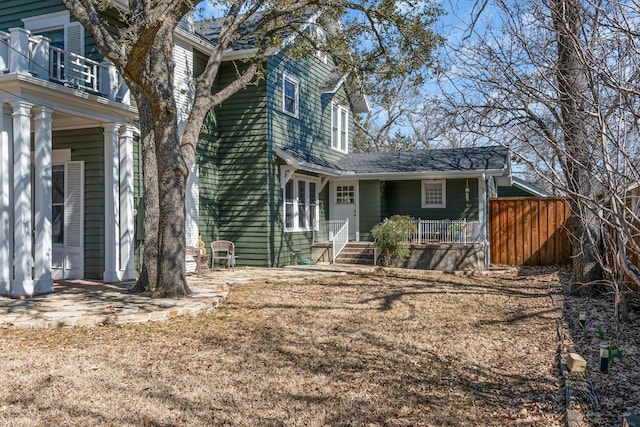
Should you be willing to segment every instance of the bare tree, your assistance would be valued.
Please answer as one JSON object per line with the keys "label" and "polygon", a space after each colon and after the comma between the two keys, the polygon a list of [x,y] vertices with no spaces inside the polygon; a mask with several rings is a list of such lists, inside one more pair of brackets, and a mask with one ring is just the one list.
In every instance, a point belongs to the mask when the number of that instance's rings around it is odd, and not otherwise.
{"label": "bare tree", "polygon": [[[157,195],[158,204],[153,200],[146,201],[145,214],[147,222],[157,216],[157,236],[151,226],[145,236],[145,267],[150,285],[156,289],[155,296],[180,297],[190,294],[185,275],[185,196],[188,173],[195,161],[198,138],[204,118],[212,108],[261,76],[265,56],[271,48],[282,47],[285,34],[298,34],[298,51],[291,49],[292,54],[313,54],[320,48],[331,54],[343,71],[358,76],[373,72],[386,81],[398,78],[419,79],[422,71],[431,61],[431,53],[440,40],[429,28],[440,10],[430,1],[415,2],[398,0],[362,1],[325,0],[309,1],[279,0],[210,0],[221,13],[221,28],[218,38],[210,52],[205,71],[196,79],[194,99],[182,139],[178,134],[176,101],[174,97],[174,75],[173,44],[174,30],[181,19],[197,7],[194,0],[129,0],[127,9],[119,11],[122,26],[117,32],[102,12],[112,7],[109,0],[62,0],[69,10],[95,38],[98,50],[118,68],[142,109],[141,124],[144,170],[144,189],[147,194]],[[233,43],[250,34],[255,41],[256,55],[247,61],[235,81],[217,91],[211,91],[225,54]],[[318,41],[303,31],[310,10],[321,12],[329,38],[325,41]]]}
{"label": "bare tree", "polygon": [[520,163],[533,172],[557,193],[569,198],[573,219],[571,228],[574,290],[592,291],[595,284],[606,284],[616,295],[616,305],[624,301],[625,279],[640,284],[640,275],[633,256],[640,251],[637,204],[633,199],[638,187],[638,156],[640,148],[640,130],[638,118],[640,85],[640,57],[637,44],[639,33],[636,29],[640,13],[639,2],[618,2],[566,0],[526,1],[499,0],[492,2],[501,19],[492,26],[474,26],[467,38],[452,52],[450,72],[444,74],[447,93],[443,96],[452,112],[457,110],[460,119],[454,122],[458,131],[481,136],[489,141],[510,147],[516,154]]}

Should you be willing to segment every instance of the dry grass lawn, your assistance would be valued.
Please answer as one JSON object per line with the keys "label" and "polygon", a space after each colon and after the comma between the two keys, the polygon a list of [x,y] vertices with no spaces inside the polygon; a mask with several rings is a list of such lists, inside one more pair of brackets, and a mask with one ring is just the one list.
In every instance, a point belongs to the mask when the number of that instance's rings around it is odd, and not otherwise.
{"label": "dry grass lawn", "polygon": [[0,330],[2,366],[0,373],[0,424],[14,426],[56,425],[175,426],[226,425],[239,426],[462,426],[517,425],[564,426],[564,398],[559,378],[557,320],[562,311],[555,308],[552,299],[562,291],[553,276],[507,277],[467,277],[415,271],[387,270],[376,274],[314,279],[234,285],[223,308],[208,314],[149,324],[32,331]]}

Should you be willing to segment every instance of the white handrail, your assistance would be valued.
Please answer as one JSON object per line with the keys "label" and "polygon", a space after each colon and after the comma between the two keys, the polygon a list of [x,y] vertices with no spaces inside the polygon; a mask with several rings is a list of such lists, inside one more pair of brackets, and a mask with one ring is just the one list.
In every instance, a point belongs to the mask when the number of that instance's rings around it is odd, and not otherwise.
{"label": "white handrail", "polygon": [[416,229],[415,233],[408,237],[408,241],[415,244],[432,243],[460,243],[465,244],[473,242],[477,240],[475,228],[480,225],[478,221],[456,220],[445,219],[443,220],[415,220]]}
{"label": "white handrail", "polygon": [[348,242],[349,238],[349,231],[348,226],[349,222],[347,218],[344,223],[340,229],[334,234],[332,240],[331,238],[333,248],[332,253],[332,263],[334,264],[337,257],[344,248]]}

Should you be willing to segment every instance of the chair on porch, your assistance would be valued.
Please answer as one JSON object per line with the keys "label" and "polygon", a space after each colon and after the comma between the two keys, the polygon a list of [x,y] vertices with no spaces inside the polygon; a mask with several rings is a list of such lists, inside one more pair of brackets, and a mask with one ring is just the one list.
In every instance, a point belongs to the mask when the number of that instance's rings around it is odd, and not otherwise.
{"label": "chair on porch", "polygon": [[204,271],[208,270],[208,256],[206,252],[205,245],[203,241],[201,236],[198,237],[197,247],[191,246],[186,246],[186,252],[187,262],[195,262],[196,265],[195,268],[196,275],[198,276]]}
{"label": "chair on porch", "polygon": [[215,270],[216,260],[220,260],[220,263],[224,262],[227,268],[231,268],[234,270],[236,258],[235,253],[235,246],[233,242],[225,240],[220,240],[211,242],[212,258],[212,270]]}

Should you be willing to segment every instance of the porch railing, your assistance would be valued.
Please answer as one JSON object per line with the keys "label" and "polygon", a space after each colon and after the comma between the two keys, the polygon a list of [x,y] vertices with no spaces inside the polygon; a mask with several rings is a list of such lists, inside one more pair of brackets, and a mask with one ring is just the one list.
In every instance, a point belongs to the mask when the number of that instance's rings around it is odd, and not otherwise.
{"label": "porch railing", "polygon": [[343,224],[333,235],[331,240],[333,248],[332,249],[332,263],[335,264],[336,258],[344,248],[348,242],[349,238],[348,219],[346,219]]}
{"label": "porch railing", "polygon": [[439,243],[460,243],[465,244],[479,242],[481,241],[481,227],[479,221],[455,220],[446,219],[442,220],[423,220],[419,219],[415,221],[416,231],[409,236],[408,241],[414,244]]}
{"label": "porch railing", "polygon": [[48,38],[41,36],[31,36],[29,31],[19,28],[12,28],[9,33],[0,31],[0,73],[14,73],[29,74],[35,77],[69,87],[97,94],[125,104],[130,105],[130,95],[123,78],[118,74],[114,65],[109,62],[98,62],[74,53],[52,46]]}

